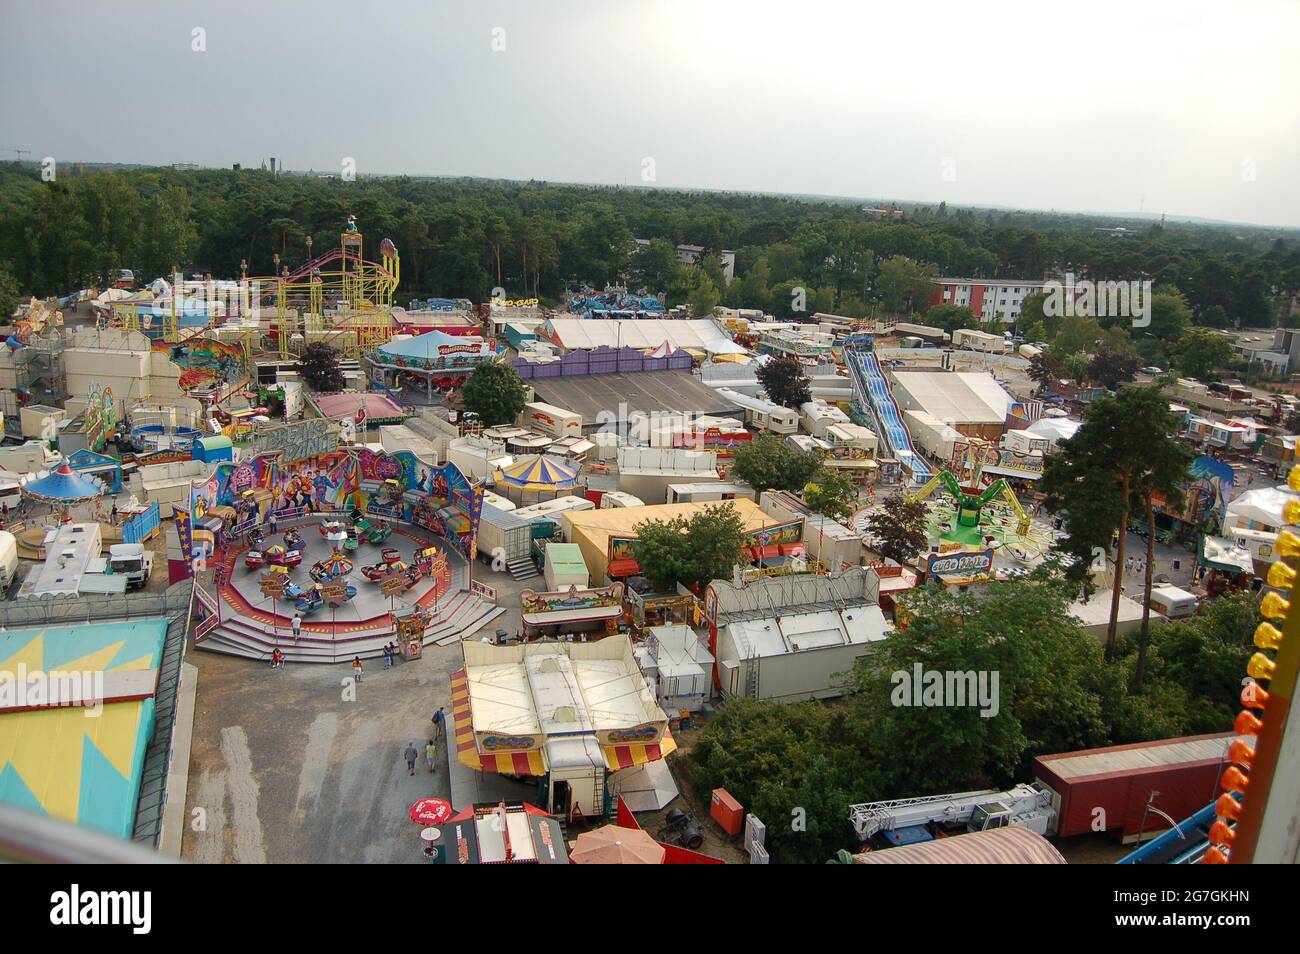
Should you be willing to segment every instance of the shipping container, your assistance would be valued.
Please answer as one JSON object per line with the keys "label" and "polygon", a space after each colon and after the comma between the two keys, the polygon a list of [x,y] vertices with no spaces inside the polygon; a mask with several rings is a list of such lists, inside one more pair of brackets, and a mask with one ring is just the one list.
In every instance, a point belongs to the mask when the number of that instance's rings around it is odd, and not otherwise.
{"label": "shipping container", "polygon": [[481,558],[498,569],[504,570],[506,563],[528,558],[530,553],[532,527],[528,520],[517,517],[514,512],[502,510],[484,503],[477,538],[477,551]]}
{"label": "shipping container", "polygon": [[1032,775],[1052,792],[1057,819],[1057,835],[1063,837],[1104,830],[1115,834],[1128,843],[1152,835],[1170,827],[1160,813],[1182,822],[1219,795],[1219,779],[1226,762],[1227,747],[1236,737],[1232,732],[1145,742],[1035,757]]}

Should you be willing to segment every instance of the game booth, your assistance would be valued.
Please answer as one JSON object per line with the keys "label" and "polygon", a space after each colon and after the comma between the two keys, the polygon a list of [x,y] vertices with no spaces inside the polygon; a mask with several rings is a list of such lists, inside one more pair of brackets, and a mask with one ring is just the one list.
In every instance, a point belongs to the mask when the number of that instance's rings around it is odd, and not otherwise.
{"label": "game booth", "polygon": [[[326,449],[309,441],[269,448],[240,462],[219,464],[211,477],[193,488],[190,513],[178,521],[182,560],[190,561],[202,547],[194,538],[202,532],[215,542],[217,612],[223,617],[220,636],[205,647],[260,658],[279,647],[294,659],[350,662],[354,655],[376,655],[391,640],[409,657],[418,655],[416,625],[431,626],[469,598],[469,566],[475,555],[483,486],[469,482],[452,463],[434,467],[404,450],[391,454],[351,447]],[[295,614],[302,630],[296,639],[291,636]]]}

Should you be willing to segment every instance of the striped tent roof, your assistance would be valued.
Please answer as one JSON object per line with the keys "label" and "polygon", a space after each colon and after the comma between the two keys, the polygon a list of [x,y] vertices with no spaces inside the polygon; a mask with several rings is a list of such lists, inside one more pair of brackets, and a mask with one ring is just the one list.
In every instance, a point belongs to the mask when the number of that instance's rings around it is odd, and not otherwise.
{"label": "striped tent roof", "polygon": [[496,471],[493,478],[497,483],[524,490],[541,490],[545,491],[571,489],[579,483],[579,477],[577,469],[557,458],[544,455],[534,455],[519,460],[507,467]]}
{"label": "striped tent roof", "polygon": [[953,836],[922,843],[868,852],[852,856],[855,864],[1066,864],[1064,857],[1045,837],[1021,826]]}

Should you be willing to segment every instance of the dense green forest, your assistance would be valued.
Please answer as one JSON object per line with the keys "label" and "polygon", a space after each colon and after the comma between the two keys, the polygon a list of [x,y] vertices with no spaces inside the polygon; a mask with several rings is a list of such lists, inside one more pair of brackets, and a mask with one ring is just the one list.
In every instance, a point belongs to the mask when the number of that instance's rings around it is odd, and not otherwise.
{"label": "dense green forest", "polygon": [[[498,285],[511,297],[560,298],[567,284],[622,282],[701,307],[718,303],[785,313],[796,286],[807,289],[807,311],[830,310],[859,317],[876,308],[899,314],[921,308],[916,291],[928,274],[1039,278],[1052,269],[1100,279],[1148,279],[1183,292],[1195,323],[1256,327],[1276,324],[1283,303],[1300,285],[1300,254],[1295,233],[1243,226],[1165,225],[1062,214],[914,207],[896,221],[878,221],[853,202],[764,195],[400,177],[346,181],[252,170],[131,169],[60,174],[56,182],[43,183],[34,165],[0,164],[0,267],[18,293],[45,296],[101,283],[118,268],[132,268],[143,280],[180,268],[234,278],[245,260],[252,275],[272,273],[274,254],[291,267],[306,260],[308,235],[318,252],[333,245],[348,214],[355,214],[372,248],[384,237],[393,238],[403,258],[399,301],[430,295],[484,300]],[[683,270],[671,252],[677,242],[705,247],[704,269]],[[737,280],[724,285],[716,252],[735,250]],[[1136,230],[1122,237],[1096,230],[1118,223]],[[659,240],[639,250],[633,238]]]}

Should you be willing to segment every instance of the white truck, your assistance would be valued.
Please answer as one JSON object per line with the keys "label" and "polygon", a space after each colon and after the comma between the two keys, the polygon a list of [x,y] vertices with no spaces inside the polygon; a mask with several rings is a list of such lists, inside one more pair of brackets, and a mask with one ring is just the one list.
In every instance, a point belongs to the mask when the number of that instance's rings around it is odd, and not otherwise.
{"label": "white truck", "polygon": [[988,790],[850,805],[850,820],[863,841],[875,848],[885,848],[931,840],[942,835],[985,831],[1008,827],[1023,827],[1044,835],[1056,830],[1056,813],[1051,792],[1038,784],[1020,784],[1006,791]]}
{"label": "white truck", "polygon": [[144,588],[151,574],[153,563],[153,555],[141,544],[117,544],[110,546],[108,564],[111,573],[125,575],[127,580],[127,588],[131,590]]}

